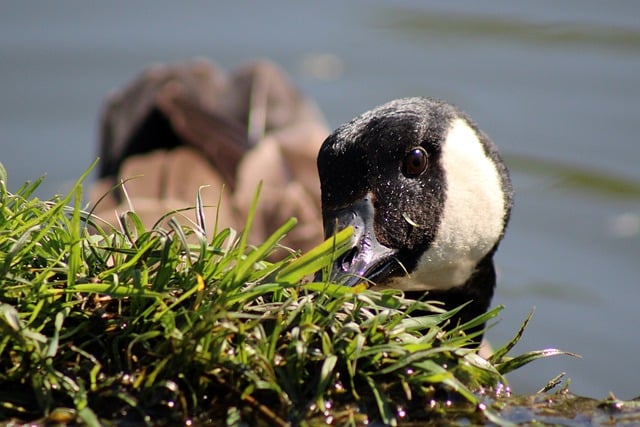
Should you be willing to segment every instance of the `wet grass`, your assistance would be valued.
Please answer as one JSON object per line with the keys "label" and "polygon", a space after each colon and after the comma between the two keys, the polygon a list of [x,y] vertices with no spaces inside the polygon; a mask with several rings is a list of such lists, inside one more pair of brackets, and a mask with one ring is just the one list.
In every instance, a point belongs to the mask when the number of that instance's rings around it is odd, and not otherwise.
{"label": "wet grass", "polygon": [[[108,226],[82,209],[82,177],[67,196],[42,201],[32,196],[40,181],[25,184],[14,193],[6,191],[6,173],[0,167],[0,421],[42,424],[79,423],[90,425],[324,425],[363,425],[373,421],[385,424],[463,420],[462,424],[508,423],[501,399],[509,395],[505,374],[537,359],[564,352],[550,348],[513,357],[507,355],[520,338],[526,322],[510,342],[495,351],[487,361],[479,356],[473,345],[473,326],[494,319],[501,306],[464,325],[447,325],[454,312],[442,311],[436,302],[408,300],[400,292],[367,290],[364,285],[349,288],[310,279],[315,271],[326,270],[333,260],[348,248],[351,230],[345,230],[304,255],[283,248],[277,243],[296,224],[293,218],[257,247],[247,243],[253,215],[247,218],[245,230],[204,230],[204,217],[192,224],[177,212],[168,213],[168,226],[145,229],[134,211],[123,213],[119,229]],[[285,254],[281,262],[267,261],[274,250]],[[198,195],[194,209],[201,214],[203,205]],[[414,311],[433,313],[412,317]]]}

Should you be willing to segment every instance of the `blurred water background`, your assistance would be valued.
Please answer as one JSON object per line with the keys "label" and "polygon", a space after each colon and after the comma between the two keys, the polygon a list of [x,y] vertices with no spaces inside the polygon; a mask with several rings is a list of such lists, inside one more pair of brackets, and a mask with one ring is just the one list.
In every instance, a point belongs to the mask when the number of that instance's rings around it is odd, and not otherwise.
{"label": "blurred water background", "polygon": [[537,313],[515,352],[554,346],[582,354],[583,359],[559,358],[541,361],[508,377],[515,393],[534,393],[556,374],[566,372],[575,393],[600,398],[611,391],[623,399],[640,395],[638,362],[640,350],[640,140],[640,2],[585,0],[519,2],[507,0],[447,2],[428,1],[222,2],[117,1],[96,2],[74,1],[0,1],[0,160],[8,170],[10,189],[46,173],[48,177],[38,193],[43,199],[66,190],[96,156],[97,124],[100,107],[107,94],[153,63],[178,61],[199,56],[209,57],[228,70],[257,57],[270,57],[282,65],[304,92],[318,103],[332,128],[363,111],[396,97],[421,95],[444,98],[464,108],[499,145],[512,169],[517,198],[511,225],[497,258],[500,276],[495,303],[507,305],[500,320],[487,336],[496,345],[511,338],[533,306]]}

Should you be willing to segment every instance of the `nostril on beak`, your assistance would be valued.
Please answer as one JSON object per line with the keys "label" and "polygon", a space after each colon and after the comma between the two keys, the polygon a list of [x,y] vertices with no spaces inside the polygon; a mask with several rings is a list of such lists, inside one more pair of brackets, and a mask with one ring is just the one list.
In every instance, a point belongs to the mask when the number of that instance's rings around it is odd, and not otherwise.
{"label": "nostril on beak", "polygon": [[355,259],[359,253],[359,247],[354,247],[340,257],[339,262],[337,263],[342,271],[349,271],[352,264]]}
{"label": "nostril on beak", "polygon": [[[354,262],[360,251],[358,247],[354,247],[344,254],[336,259],[333,264],[333,269],[331,273],[331,279],[335,281],[340,281],[340,277],[342,277],[342,274],[350,271],[351,267]],[[323,274],[322,270],[315,273],[314,280],[318,282],[323,281]]]}

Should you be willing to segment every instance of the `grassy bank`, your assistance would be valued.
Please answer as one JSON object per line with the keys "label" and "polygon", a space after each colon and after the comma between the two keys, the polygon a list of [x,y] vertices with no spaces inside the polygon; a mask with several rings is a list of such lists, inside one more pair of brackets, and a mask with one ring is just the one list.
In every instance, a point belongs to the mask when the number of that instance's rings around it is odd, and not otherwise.
{"label": "grassy bank", "polygon": [[[168,226],[146,230],[134,212],[124,212],[120,228],[111,228],[82,208],[82,177],[68,195],[43,202],[32,196],[40,181],[23,185],[14,193],[7,192],[5,171],[0,169],[0,420],[48,423],[187,425],[318,425],[330,422],[339,425],[360,425],[374,420],[391,425],[412,420],[460,419],[479,424],[489,421],[507,424],[501,414],[508,391],[503,375],[533,360],[562,352],[550,349],[512,357],[508,354],[523,330],[488,360],[478,356],[466,331],[497,316],[500,306],[469,323],[444,331],[452,312],[441,311],[435,302],[407,300],[400,292],[367,290],[365,286],[348,288],[310,278],[348,248],[350,229],[343,232],[303,256],[278,245],[278,241],[296,224],[293,218],[257,247],[247,243],[251,214],[244,230],[205,230],[203,217],[193,224],[176,212],[168,214]],[[275,250],[285,255],[282,261],[270,263],[267,259]],[[430,311],[432,315],[411,317],[413,310]],[[195,211],[202,212],[202,201],[196,196]]]}

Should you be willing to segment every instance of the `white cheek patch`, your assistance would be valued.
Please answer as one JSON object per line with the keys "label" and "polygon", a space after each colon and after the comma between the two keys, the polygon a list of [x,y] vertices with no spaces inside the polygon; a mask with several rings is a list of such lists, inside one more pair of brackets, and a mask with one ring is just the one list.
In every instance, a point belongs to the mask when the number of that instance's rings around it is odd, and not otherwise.
{"label": "white cheek patch", "polygon": [[507,207],[499,173],[493,161],[486,155],[482,144],[473,129],[461,118],[453,122],[442,147],[441,162],[447,184],[445,202],[440,224],[435,238],[430,248],[423,254],[411,276],[396,279],[392,286],[411,290],[447,289],[461,285],[470,277],[478,263],[493,247],[498,241],[503,230]]}

